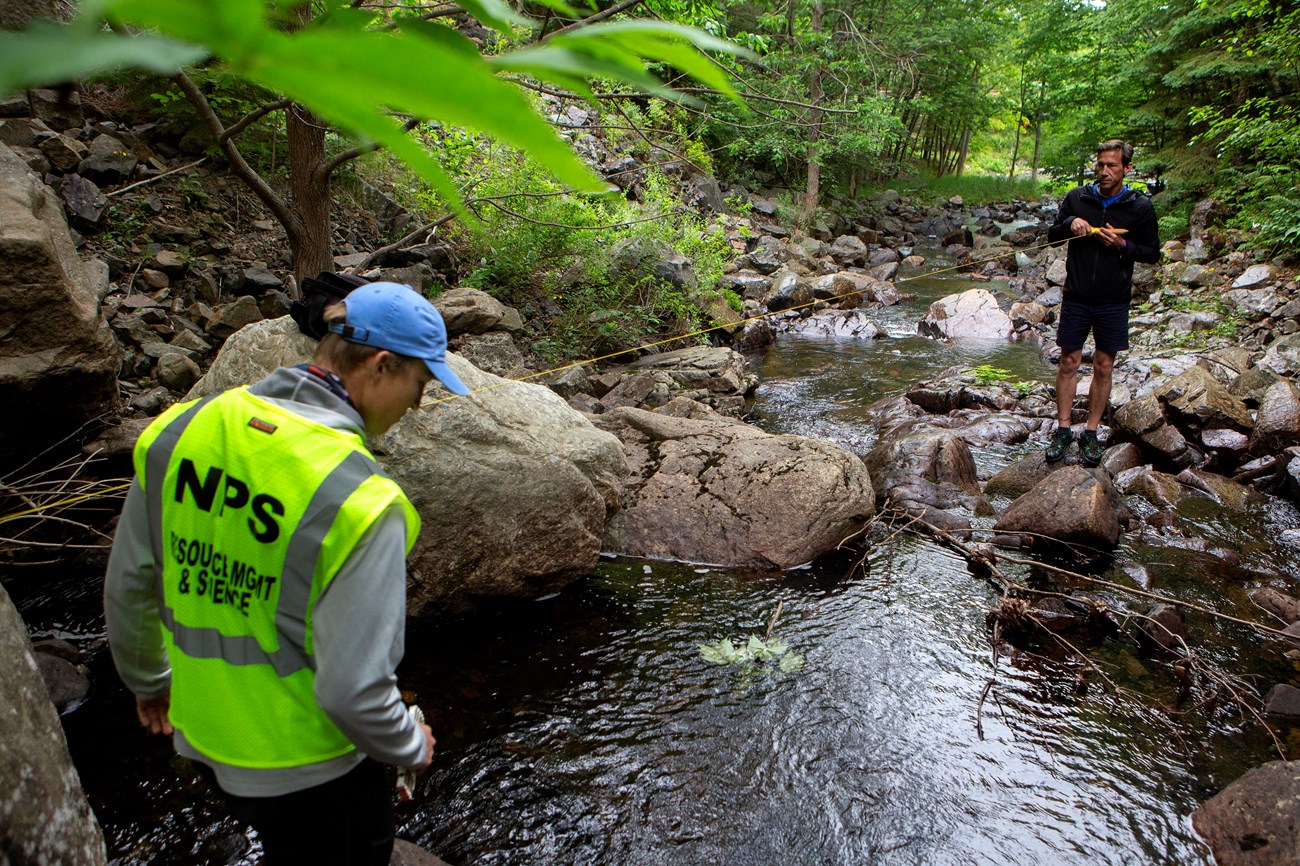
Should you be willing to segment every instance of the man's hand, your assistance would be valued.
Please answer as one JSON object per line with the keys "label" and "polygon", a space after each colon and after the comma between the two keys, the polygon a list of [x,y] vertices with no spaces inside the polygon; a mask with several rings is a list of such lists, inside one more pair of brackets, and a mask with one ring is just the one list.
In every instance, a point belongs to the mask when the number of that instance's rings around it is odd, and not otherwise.
{"label": "man's hand", "polygon": [[430,726],[420,722],[418,725],[424,736],[426,749],[425,750],[425,757],[422,763],[417,769],[418,772],[422,772],[428,768],[431,764],[434,752],[436,741],[432,734]]}
{"label": "man's hand", "polygon": [[1081,217],[1074,217],[1070,224],[1070,231],[1076,236],[1087,236],[1093,232],[1093,226]]}
{"label": "man's hand", "polygon": [[1105,247],[1114,250],[1119,251],[1123,250],[1125,243],[1124,239],[1119,234],[1112,230],[1113,226],[1107,222],[1107,226],[1097,229],[1097,237]]}
{"label": "man's hand", "polygon": [[169,735],[173,733],[173,728],[168,718],[170,698],[169,695],[150,699],[136,698],[137,715],[141,723],[150,733]]}

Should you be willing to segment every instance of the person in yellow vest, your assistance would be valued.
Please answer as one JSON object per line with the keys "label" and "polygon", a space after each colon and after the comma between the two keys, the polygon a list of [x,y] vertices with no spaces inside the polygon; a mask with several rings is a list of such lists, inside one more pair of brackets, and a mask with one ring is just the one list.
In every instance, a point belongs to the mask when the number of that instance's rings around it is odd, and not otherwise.
{"label": "person in yellow vest", "polygon": [[407,497],[368,452],[364,435],[381,435],[416,405],[433,377],[457,395],[469,391],[445,362],[446,330],[437,309],[408,286],[375,282],[356,289],[325,315],[330,325],[311,364],[277,370],[257,384],[171,407],[148,427],[134,449],[135,476],[116,532],[104,588],[108,638],[117,670],[136,698],[139,721],[153,733],[173,734],[176,751],[200,764],[225,795],[231,813],[257,830],[267,864],[388,864],[395,833],[393,794],[383,764],[424,770],[433,758],[431,729],[412,720],[396,686],[395,669],[404,651],[405,559],[419,532],[419,517]]}

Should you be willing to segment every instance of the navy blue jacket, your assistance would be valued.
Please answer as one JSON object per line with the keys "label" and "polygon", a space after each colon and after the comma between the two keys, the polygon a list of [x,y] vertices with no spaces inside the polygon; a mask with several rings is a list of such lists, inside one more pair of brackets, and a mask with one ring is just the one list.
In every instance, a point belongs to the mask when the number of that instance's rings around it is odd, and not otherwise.
{"label": "navy blue jacket", "polygon": [[[1063,295],[1066,299],[1089,304],[1131,303],[1133,262],[1158,263],[1160,256],[1157,219],[1152,204],[1146,196],[1126,188],[1118,199],[1105,208],[1091,185],[1077,187],[1066,194],[1059,208],[1057,220],[1048,233],[1049,242],[1069,241],[1066,280]],[[1117,252],[1105,247],[1097,236],[1073,237],[1069,224],[1076,217],[1081,217],[1095,227],[1128,228],[1126,249]]]}

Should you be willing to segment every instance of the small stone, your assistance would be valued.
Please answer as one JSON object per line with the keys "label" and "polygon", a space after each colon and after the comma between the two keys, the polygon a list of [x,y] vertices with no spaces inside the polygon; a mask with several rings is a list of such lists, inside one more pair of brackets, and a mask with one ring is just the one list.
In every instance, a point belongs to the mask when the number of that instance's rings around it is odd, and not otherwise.
{"label": "small stone", "polygon": [[1265,713],[1278,719],[1293,723],[1300,722],[1300,689],[1288,684],[1275,684],[1268,694],[1265,703]]}
{"label": "small stone", "polygon": [[150,290],[155,290],[167,288],[170,284],[170,279],[167,274],[161,271],[150,268],[142,268],[137,277],[138,282]]}
{"label": "small stone", "polygon": [[175,351],[163,355],[158,361],[154,370],[154,376],[163,385],[169,389],[181,393],[187,392],[202,375],[202,371],[196,363],[180,351]]}
{"label": "small stone", "polygon": [[178,252],[170,250],[161,250],[152,257],[152,265],[158,270],[163,272],[173,279],[182,277],[188,268],[188,263],[184,255]]}
{"label": "small stone", "polygon": [[282,279],[270,272],[266,266],[261,263],[245,270],[242,275],[237,292],[242,295],[259,295],[271,289],[281,289],[284,285]]}

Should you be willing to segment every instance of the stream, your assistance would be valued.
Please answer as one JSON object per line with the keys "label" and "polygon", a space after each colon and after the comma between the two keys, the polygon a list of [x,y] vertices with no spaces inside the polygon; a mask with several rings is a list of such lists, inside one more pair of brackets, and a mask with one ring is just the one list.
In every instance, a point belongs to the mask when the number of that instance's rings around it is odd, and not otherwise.
{"label": "stream", "polygon": [[[454,864],[594,864],[1065,864],[1210,864],[1188,818],[1198,804],[1251,767],[1276,757],[1268,732],[1222,703],[1172,710],[1178,686],[1166,663],[1140,655],[1132,640],[1110,639],[1089,647],[1089,657],[1128,693],[1116,696],[1075,659],[1002,651],[995,667],[984,616],[999,594],[967,570],[965,561],[931,542],[899,533],[874,546],[860,568],[848,553],[776,576],[667,563],[603,559],[594,572],[557,595],[505,604],[433,626],[411,623],[401,681],[421,702],[438,739],[438,756],[411,803],[399,807],[399,833]],[[8,587],[35,636],[67,636],[87,650],[95,689],[86,705],[64,718],[75,762],[107,837],[112,862],[123,864],[258,863],[258,849],[162,739],[144,736],[103,646],[98,580],[74,575],[46,581],[16,580]],[[990,364],[1010,370],[1013,380],[1050,381],[1054,372],[1031,343],[941,344],[916,335],[916,323],[932,299],[972,287],[966,278],[909,279],[917,301],[878,313],[889,339],[865,341],[783,336],[762,360],[754,420],[767,431],[817,436],[863,454],[866,407],[954,364]],[[1226,583],[1213,566],[1187,552],[1149,545],[1132,534],[1123,540],[1108,578],[1132,584],[1120,565],[1131,560],[1147,566],[1151,588],[1244,617],[1257,616],[1241,583]],[[1294,554],[1279,529],[1300,525],[1293,507],[1271,499],[1267,508],[1229,519],[1214,511],[1182,513],[1185,524],[1256,563],[1289,575]],[[1280,649],[1231,624],[1189,614],[1190,642],[1214,665],[1266,688],[1295,674]],[[698,645],[769,636],[803,659],[794,670],[710,664]],[[1039,447],[1033,442],[976,452],[981,477]],[[1136,603],[1115,591],[1102,596],[1120,607]]]}

